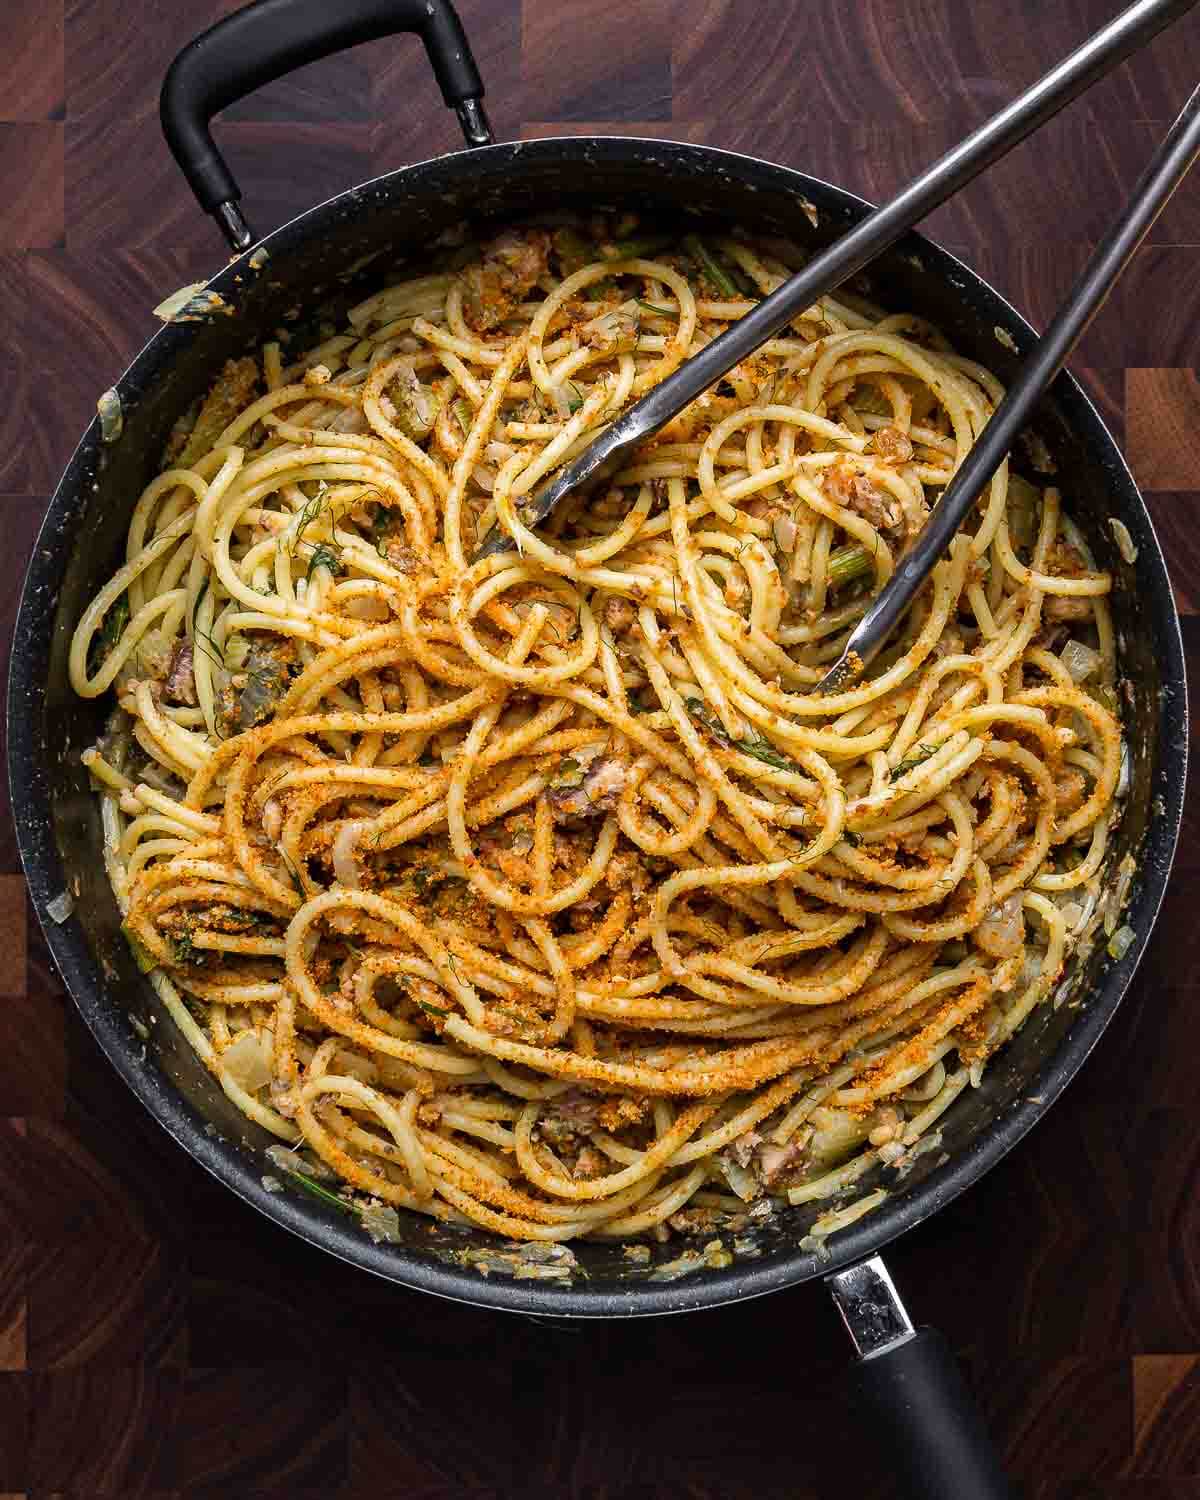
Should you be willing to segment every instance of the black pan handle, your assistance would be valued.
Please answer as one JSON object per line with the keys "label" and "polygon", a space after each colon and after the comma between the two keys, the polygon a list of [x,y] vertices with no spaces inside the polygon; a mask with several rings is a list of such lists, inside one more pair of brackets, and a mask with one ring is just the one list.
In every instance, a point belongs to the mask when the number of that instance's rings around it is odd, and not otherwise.
{"label": "black pan handle", "polygon": [[942,1336],[931,1328],[914,1329],[883,1262],[875,1257],[832,1275],[827,1282],[860,1356],[852,1377],[866,1417],[866,1428],[885,1451],[905,1500],[1016,1500],[1014,1492],[952,1353]]}
{"label": "black pan handle", "polygon": [[235,253],[247,249],[255,240],[237,204],[242,194],[213,140],[209,126],[213,116],[244,95],[298,67],[351,46],[394,33],[409,32],[421,35],[446,104],[456,110],[468,147],[489,145],[494,137],[481,103],[484,87],[459,18],[450,0],[256,0],[196,37],[173,59],[160,94],[160,118],[167,143],[204,211],[214,216]]}
{"label": "black pan handle", "polygon": [[934,1328],[921,1328],[905,1341],[856,1363],[853,1377],[870,1427],[894,1464],[902,1495],[917,1500],[1013,1500],[1014,1493],[948,1344]]}

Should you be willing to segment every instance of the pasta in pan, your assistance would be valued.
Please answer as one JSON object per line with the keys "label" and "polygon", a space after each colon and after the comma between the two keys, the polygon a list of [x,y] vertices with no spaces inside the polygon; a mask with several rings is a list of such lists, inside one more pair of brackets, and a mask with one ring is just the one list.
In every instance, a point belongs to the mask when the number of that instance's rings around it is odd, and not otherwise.
{"label": "pasta in pan", "polygon": [[[572,498],[536,533],[523,521],[522,502],[593,433],[788,275],[791,246],[739,236],[649,235],[628,219],[563,219],[444,249],[434,270],[389,284],[296,358],[281,342],[228,365],[220,383],[172,437],[164,468],[134,506],[124,563],[83,614],[70,649],[71,682],[84,697],[116,692],[119,709],[86,761],[102,799],[109,871],[135,954],[193,1047],[244,1113],[290,1146],[289,1175],[353,1206],[384,1203],[530,1241],[696,1230],[785,1204],[846,1197],[873,1165],[908,1160],[949,1105],[1056,985],[1070,944],[1092,926],[1122,766],[1109,586],[1056,493],[1001,469],[886,653],[855,688],[824,697],[814,687],[999,400],[1000,384],[915,316],[888,315],[849,293],[827,298],[683,413],[605,486]],[[497,525],[513,547],[473,564],[477,544]]]}

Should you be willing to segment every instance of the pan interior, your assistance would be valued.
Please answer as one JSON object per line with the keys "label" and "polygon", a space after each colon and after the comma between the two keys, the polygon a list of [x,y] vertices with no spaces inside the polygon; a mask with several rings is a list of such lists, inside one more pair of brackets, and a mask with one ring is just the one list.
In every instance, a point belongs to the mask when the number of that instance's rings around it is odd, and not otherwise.
{"label": "pan interior", "polygon": [[[662,1265],[713,1236],[655,1247],[650,1265],[633,1264],[618,1244],[575,1245],[581,1268],[568,1282],[518,1281],[459,1268],[463,1251],[499,1245],[490,1235],[436,1227],[423,1218],[401,1215],[401,1243],[377,1247],[324,1206],[264,1193],[262,1148],[272,1140],[231,1105],[165,1014],[131,959],[100,857],[100,818],[78,756],[99,734],[108,705],[78,701],[67,686],[66,651],[81,608],[117,565],[133,500],[155,472],[171,424],[212,382],[225,359],[254,349],[282,327],[294,351],[401,267],[418,265],[423,248],[451,225],[499,223],[553,208],[628,207],[693,224],[730,223],[816,247],[831,241],[864,211],[860,201],[814,179],[725,153],[661,142],[575,140],[523,143],[430,162],[355,189],[276,232],[258,256],[237,262],[212,283],[232,311],[164,328],[119,384],[125,422],[119,441],[105,447],[93,423],[55,497],[27,582],[16,637],[10,699],[10,766],[23,853],[39,911],[64,887],[75,894],[75,917],[47,933],[84,1018],[146,1104],[200,1159],[266,1212],[345,1257],[398,1280],[472,1300],[586,1314],[657,1311],[709,1303],[795,1281],[873,1249],[955,1193],[1012,1144],[1073,1073],[1121,996],[1156,911],[1173,849],[1182,792],[1184,711],[1178,631],[1158,544],[1128,473],[1097,416],[1072,382],[1061,378],[1034,424],[1066,504],[1117,583],[1113,601],[1132,760],[1126,815],[1109,854],[1109,870],[1130,854],[1139,866],[1126,917],[1140,941],[1116,964],[1099,943],[1083,963],[1073,960],[1058,1008],[1044,1005],[943,1118],[938,1148],[919,1156],[880,1209],[831,1242],[824,1261],[800,1246],[823,1204],[783,1213],[765,1226],[721,1236],[734,1264],[670,1280]],[[937,324],[957,349],[1009,380],[1032,334],[1013,310],[952,257],[912,235],[868,269],[862,291],[891,311],[913,311]],[[1121,517],[1139,550],[1135,564],[1122,560],[1107,522]]]}

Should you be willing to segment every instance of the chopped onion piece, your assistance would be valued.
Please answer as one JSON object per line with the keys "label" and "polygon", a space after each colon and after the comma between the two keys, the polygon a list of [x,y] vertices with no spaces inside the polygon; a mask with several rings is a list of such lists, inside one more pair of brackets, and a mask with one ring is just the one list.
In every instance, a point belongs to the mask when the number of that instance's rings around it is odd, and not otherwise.
{"label": "chopped onion piece", "polygon": [[65,922],[72,914],[74,907],[74,900],[69,892],[64,891],[47,904],[46,913],[57,925]]}
{"label": "chopped onion piece", "polygon": [[254,1028],[241,1031],[220,1054],[220,1064],[232,1080],[250,1094],[267,1086],[272,1076],[272,1040],[270,1034],[262,1029]]}
{"label": "chopped onion piece", "polygon": [[927,1102],[935,1097],[941,1090],[945,1083],[946,1071],[944,1063],[940,1059],[906,1090],[901,1093],[900,1098],[906,1102]]}
{"label": "chopped onion piece", "polygon": [[1071,639],[1065,644],[1059,656],[1075,684],[1084,682],[1101,668],[1102,660],[1099,652],[1081,642]]}
{"label": "chopped onion piece", "polygon": [[360,1222],[374,1243],[387,1242],[394,1243],[400,1240],[400,1229],[398,1213],[391,1205],[376,1202],[372,1202],[360,1211]]}
{"label": "chopped onion piece", "polygon": [[120,437],[123,426],[123,411],[120,398],[115,389],[109,388],[98,398],[97,403],[102,441],[106,444],[111,444]]}
{"label": "chopped onion piece", "polygon": [[992,907],[975,929],[973,937],[978,947],[989,956],[999,959],[1009,958],[1019,952],[1024,941],[1025,929],[1021,893],[1014,892],[998,905]]}
{"label": "chopped onion piece", "polygon": [[774,539],[781,550],[786,553],[790,553],[794,550],[797,534],[797,527],[795,521],[789,516],[776,516],[773,525]]}
{"label": "chopped onion piece", "polygon": [[1123,958],[1136,939],[1135,931],[1128,925],[1123,925],[1113,933],[1107,947],[1108,955],[1117,960]]}
{"label": "chopped onion piece", "polygon": [[800,1247],[814,1253],[821,1259],[828,1255],[823,1242],[831,1235],[855,1222],[876,1208],[887,1196],[887,1189],[877,1188],[857,1201],[843,1208],[827,1211],[814,1222],[811,1233],[800,1242]]}
{"label": "chopped onion piece", "polygon": [[274,1144],[266,1148],[264,1155],[279,1169],[288,1173],[298,1173],[317,1180],[332,1180],[335,1175],[320,1158],[309,1159],[293,1149],[279,1144]]}
{"label": "chopped onion piece", "polygon": [[1125,562],[1132,565],[1138,557],[1138,550],[1126,525],[1116,517],[1110,517],[1108,523],[1113,533],[1119,553]]}
{"label": "chopped onion piece", "polygon": [[1117,883],[1106,904],[1107,908],[1104,919],[1105,935],[1111,937],[1118,924],[1118,918],[1125,905],[1136,870],[1132,857],[1126,855],[1119,866]]}
{"label": "chopped onion piece", "polygon": [[185,285],[154,308],[153,315],[166,322],[172,321],[186,306],[193,298],[206,289],[206,283],[201,281]]}
{"label": "chopped onion piece", "polygon": [[744,1202],[752,1201],[761,1194],[761,1186],[753,1173],[723,1153],[717,1160],[717,1165],[735,1194]]}

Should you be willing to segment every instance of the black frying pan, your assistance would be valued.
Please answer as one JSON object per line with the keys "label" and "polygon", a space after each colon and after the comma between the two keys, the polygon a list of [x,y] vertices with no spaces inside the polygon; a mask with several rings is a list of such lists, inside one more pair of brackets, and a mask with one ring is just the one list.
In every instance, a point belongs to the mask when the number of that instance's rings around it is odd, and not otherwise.
{"label": "black frying pan", "polygon": [[[98,809],[78,757],[99,734],[107,706],[76,699],[67,684],[66,653],[76,619],[121,555],[132,501],[156,471],[171,424],[213,382],[222,364],[291,325],[298,348],[318,314],[335,317],[452,223],[509,220],[551,205],[626,205],[782,234],[814,247],[829,243],[868,211],[861,199],[809,175],[713,148],[654,140],[578,137],[484,146],[404,168],[347,191],[286,224],[217,273],[209,285],[233,311],[164,325],[117,384],[124,431],[107,446],[95,421],[84,435],[51,502],[24,586],[15,634],[8,698],[9,774],[22,860],[51,951],[80,1012],[108,1057],[152,1114],[196,1160],[269,1218],[354,1265],[433,1295],[544,1317],[600,1318],[650,1315],[716,1306],[836,1272],[862,1351],[877,1337],[882,1353],[860,1366],[886,1420],[908,1423],[906,1461],[921,1496],[1000,1496],[1004,1483],[974,1448],[975,1436],[930,1333],[889,1342],[896,1313],[868,1262],[887,1242],[965,1190],[1019,1141],[1068,1084],[1112,1016],[1144,950],[1164,892],[1178,832],[1185,785],[1187,710],[1179,625],[1162,556],[1144,505],[1112,438],[1074,380],[1060,376],[1036,421],[1074,515],[1117,584],[1113,599],[1131,754],[1131,790],[1108,870],[1130,854],[1138,866],[1125,917],[1137,939],[1117,962],[1100,945],[1068,971],[1071,1004],[1042,1007],[943,1119],[941,1150],[921,1156],[878,1209],[831,1239],[821,1258],[801,1247],[817,1209],[797,1208],[754,1234],[753,1257],[667,1281],[658,1269],[679,1247],[657,1247],[650,1265],[633,1265],[616,1245],[577,1245],[583,1272],[565,1284],[482,1276],[459,1260],[462,1250],[496,1243],[489,1236],[402,1218],[400,1243],[375,1245],[352,1223],[311,1200],[268,1192],[263,1186],[265,1134],[236,1111],[170,1022],[131,959],[103,867]],[[209,115],[257,85],[337,48],[394,31],[421,32],[448,103],[456,104],[472,145],[487,137],[477,73],[454,13],[443,0],[269,0],[217,26],[188,49],[194,64],[164,92],[164,122],[206,210],[215,211],[232,184],[207,135]],[[882,305],[927,316],[962,350],[1008,379],[1035,335],[1026,321],[963,263],[914,233],[869,268],[870,295]],[[1121,560],[1106,522],[1118,515],[1138,548],[1135,564]],[[60,924],[47,917],[47,904],[69,889],[75,913]],[[241,215],[221,210],[222,228],[236,240]],[[878,1314],[874,1331],[862,1322],[864,1305]]]}

